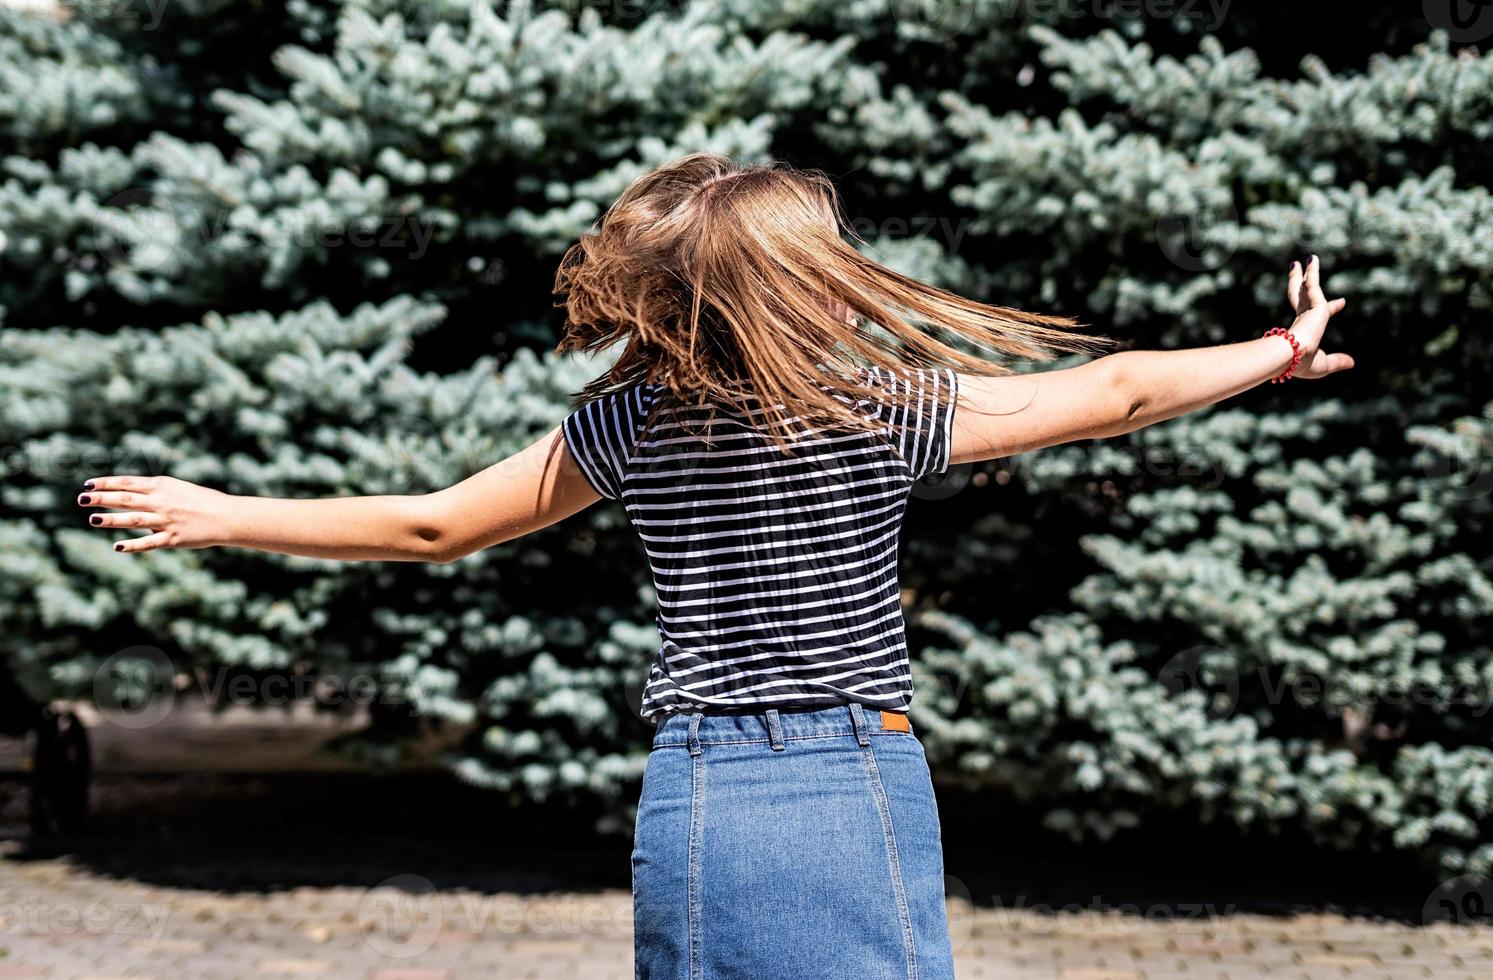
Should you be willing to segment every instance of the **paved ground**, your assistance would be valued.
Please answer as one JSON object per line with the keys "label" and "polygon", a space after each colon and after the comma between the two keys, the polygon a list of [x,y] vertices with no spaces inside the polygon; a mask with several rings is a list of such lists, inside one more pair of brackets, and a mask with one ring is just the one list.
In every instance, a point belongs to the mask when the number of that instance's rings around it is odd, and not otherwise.
{"label": "paved ground", "polygon": [[[24,786],[0,779],[0,977],[228,980],[293,977],[423,980],[632,977],[627,841],[599,836],[591,819],[563,811],[506,810],[494,795],[462,786],[445,773],[341,773],[306,749],[341,731],[316,718],[298,727],[230,714],[145,738],[96,738],[96,756],[105,771],[95,779],[90,834],[43,848],[25,842]],[[1276,839],[1246,841],[1190,825],[1151,826],[1110,845],[1077,847],[1041,832],[1019,808],[941,788],[951,926],[960,977],[1029,980],[1321,980],[1328,978],[1493,979],[1493,930],[1424,924],[1429,909],[1493,912],[1493,883],[1474,894],[1441,893],[1387,856],[1341,855]],[[19,766],[16,747],[0,741],[0,771]]]}
{"label": "paved ground", "polygon": [[[14,841],[0,846],[0,977],[97,978],[202,978],[334,977],[373,980],[456,980],[460,978],[630,978],[630,898],[624,889],[534,891],[529,884],[510,891],[451,886],[411,873],[368,885],[298,885],[275,888],[272,873],[260,881],[231,880],[219,867],[211,873],[231,887],[217,889],[144,881],[65,857],[36,857]],[[1020,980],[1209,980],[1213,978],[1493,978],[1493,933],[1312,914],[1282,917],[1251,914],[1213,915],[1209,909],[1178,906],[1116,910],[977,908],[959,896],[949,902],[960,977]],[[344,869],[333,862],[323,869],[297,868],[299,880],[336,879]],[[253,866],[252,853],[224,858]]]}

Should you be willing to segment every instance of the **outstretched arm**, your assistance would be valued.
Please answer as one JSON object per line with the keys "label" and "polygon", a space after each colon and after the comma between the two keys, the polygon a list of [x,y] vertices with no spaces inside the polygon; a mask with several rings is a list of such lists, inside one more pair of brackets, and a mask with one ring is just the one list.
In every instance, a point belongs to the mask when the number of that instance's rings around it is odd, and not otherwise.
{"label": "outstretched arm", "polygon": [[[1228,345],[1172,351],[1126,351],[1103,357],[1078,367],[1035,374],[998,377],[960,376],[961,399],[955,415],[951,460],[956,463],[998,458],[1075,440],[1112,437],[1197,410],[1268,381],[1286,370],[1294,353],[1285,337],[1272,336]],[[1320,285],[1320,263],[1314,255],[1305,270],[1293,262],[1288,280],[1288,297],[1297,315],[1290,329],[1303,351],[1294,378],[1316,379],[1354,366],[1349,355],[1319,349],[1327,322],[1345,306],[1345,299],[1326,300]]]}
{"label": "outstretched arm", "polygon": [[311,557],[345,560],[393,560],[447,563],[481,549],[556,523],[601,499],[581,474],[558,428],[520,452],[447,489],[425,495],[292,499],[234,496],[168,476],[100,476],[85,483],[78,504],[103,511],[89,516],[95,527],[149,530],[148,534],[115,543],[116,551],[139,552],[168,548],[239,547]]}

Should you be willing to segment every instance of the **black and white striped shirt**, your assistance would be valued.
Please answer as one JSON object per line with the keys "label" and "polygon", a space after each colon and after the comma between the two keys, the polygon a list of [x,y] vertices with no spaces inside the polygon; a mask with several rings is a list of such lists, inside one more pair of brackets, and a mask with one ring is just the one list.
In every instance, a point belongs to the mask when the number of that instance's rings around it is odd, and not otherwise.
{"label": "black and white striped shirt", "polygon": [[[873,391],[856,402],[858,412],[883,424],[877,431],[850,432],[811,428],[792,436],[793,454],[785,454],[746,412],[717,408],[712,422],[705,408],[670,405],[666,388],[642,383],[587,403],[564,420],[563,434],[585,477],[604,498],[621,500],[648,553],[656,589],[661,643],[642,696],[644,718],[685,710],[834,705],[854,701],[877,708],[906,710],[912,692],[897,567],[901,521],[914,482],[947,469],[958,378],[950,369],[904,369],[896,373],[869,371]],[[911,394],[907,399],[878,397],[894,387]]]}

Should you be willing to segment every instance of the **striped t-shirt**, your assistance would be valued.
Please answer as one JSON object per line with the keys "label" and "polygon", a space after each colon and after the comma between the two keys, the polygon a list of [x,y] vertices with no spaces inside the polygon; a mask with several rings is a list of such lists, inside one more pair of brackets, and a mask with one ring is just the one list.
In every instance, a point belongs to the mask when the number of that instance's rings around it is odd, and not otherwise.
{"label": "striped t-shirt", "polygon": [[[621,501],[647,550],[657,595],[657,622],[662,641],[643,692],[642,715],[649,719],[675,711],[829,706],[854,701],[881,709],[906,710],[912,691],[897,566],[901,522],[914,481],[947,469],[958,377],[948,369],[906,369],[894,373],[870,370],[871,391],[857,391],[856,411],[883,424],[876,431],[852,432],[810,427],[792,435],[793,454],[785,454],[745,411],[673,405],[666,388],[643,382],[581,406],[562,423],[564,436],[585,477],[603,497]],[[885,397],[898,388],[911,397]]]}

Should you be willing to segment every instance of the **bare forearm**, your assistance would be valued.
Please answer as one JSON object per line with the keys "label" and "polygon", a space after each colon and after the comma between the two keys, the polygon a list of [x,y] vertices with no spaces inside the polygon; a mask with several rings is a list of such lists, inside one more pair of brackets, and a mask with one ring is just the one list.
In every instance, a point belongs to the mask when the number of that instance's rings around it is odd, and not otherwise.
{"label": "bare forearm", "polygon": [[309,557],[342,560],[371,560],[442,561],[445,544],[429,522],[423,522],[419,496],[370,496],[314,499],[291,499],[224,495],[217,508],[222,512],[216,544]]}
{"label": "bare forearm", "polygon": [[1117,432],[1123,433],[1192,412],[1252,388],[1281,374],[1289,367],[1294,350],[1289,342],[1278,335],[1234,344],[1172,351],[1125,351],[1105,358],[1122,395],[1125,411]]}
{"label": "bare forearm", "polygon": [[442,490],[423,495],[288,499],[231,495],[167,476],[108,475],[84,482],[78,504],[99,511],[89,517],[95,527],[149,531],[147,535],[114,542],[115,551],[140,552],[166,548],[238,547],[324,559],[446,562],[552,524],[599,500],[556,428],[516,454]]}

